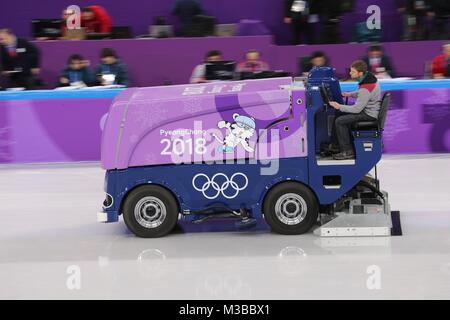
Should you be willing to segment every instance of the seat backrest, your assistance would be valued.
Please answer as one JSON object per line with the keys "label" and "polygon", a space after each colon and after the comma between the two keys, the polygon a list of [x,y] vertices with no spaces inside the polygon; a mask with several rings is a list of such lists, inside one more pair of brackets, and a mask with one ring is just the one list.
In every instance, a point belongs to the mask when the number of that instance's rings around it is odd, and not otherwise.
{"label": "seat backrest", "polygon": [[380,129],[384,129],[384,127],[386,119],[389,106],[391,99],[391,93],[387,92],[386,92],[383,97],[381,101],[381,105],[379,114],[378,119]]}

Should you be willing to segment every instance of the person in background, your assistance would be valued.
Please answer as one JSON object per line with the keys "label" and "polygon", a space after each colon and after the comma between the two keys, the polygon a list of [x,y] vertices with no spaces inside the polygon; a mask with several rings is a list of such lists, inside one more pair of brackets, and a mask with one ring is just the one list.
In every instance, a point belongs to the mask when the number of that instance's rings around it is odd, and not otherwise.
{"label": "person in background", "polygon": [[207,82],[206,77],[206,69],[205,62],[213,62],[221,61],[222,59],[222,55],[220,51],[216,50],[211,50],[206,54],[205,61],[204,63],[200,64],[195,67],[193,71],[190,79],[190,83],[194,84],[195,83],[202,83]]}
{"label": "person in background", "polygon": [[300,75],[306,77],[310,74],[309,73],[313,67],[317,67],[326,66],[329,64],[329,60],[324,53],[325,52],[319,51],[314,51],[311,56],[305,57],[301,59],[300,64]]}
{"label": "person in background", "polygon": [[434,18],[435,23],[434,27],[433,36],[432,34],[433,39],[442,39],[444,40],[449,38],[449,34],[450,32],[449,28],[450,10],[450,0],[429,0],[430,2],[429,15]]}
{"label": "person in background", "polygon": [[355,97],[357,99],[354,105],[342,105],[334,101],[329,102],[331,106],[340,112],[335,119],[332,134],[333,143],[330,147],[330,152],[337,153],[332,157],[336,160],[354,159],[355,155],[351,139],[350,128],[354,123],[365,121],[377,121],[380,109],[380,101],[381,93],[379,84],[377,78],[369,71],[366,63],[362,60],[358,60],[353,62],[350,68],[350,75],[353,80],[357,80],[359,84],[359,89],[355,92],[344,92],[341,96],[348,97]]}
{"label": "person in background", "polygon": [[106,10],[102,6],[95,5],[91,6],[85,7],[81,9],[81,27],[85,28],[86,33],[110,33],[112,26],[112,20],[110,16]]}
{"label": "person in background", "polygon": [[101,63],[96,67],[95,72],[97,79],[97,84],[102,86],[111,85],[118,85],[129,86],[129,78],[127,69],[126,65],[122,63],[113,49],[109,48],[102,48],[100,55],[101,59]]}
{"label": "person in background", "polygon": [[328,59],[322,51],[315,51],[312,55],[310,60],[312,67],[317,67],[326,66],[328,63]]}
{"label": "person in background", "polygon": [[405,40],[424,40],[429,38],[429,30],[427,22],[427,18],[430,19],[433,15],[430,10],[431,8],[431,0],[396,0],[397,2],[398,11],[403,17],[403,23],[404,27],[403,38]]}
{"label": "person in background", "polygon": [[64,69],[61,73],[59,79],[59,87],[75,85],[76,86],[90,86],[95,83],[95,79],[92,72],[89,68],[91,62],[84,60],[82,56],[78,54],[74,54],[69,57],[68,62]]}
{"label": "person in background", "polygon": [[64,8],[66,9],[63,9],[61,19],[62,17],[61,28],[61,36],[59,40],[63,40],[66,38],[67,32],[67,22],[70,16],[71,16],[75,13],[74,10],[68,8]]}
{"label": "person in background", "polygon": [[308,0],[304,1],[300,0],[284,0],[285,4],[284,23],[292,25],[293,35],[293,39],[292,44],[297,45],[302,43],[301,38],[303,33],[305,40],[305,44],[314,44],[315,42],[313,29],[311,24],[318,22],[318,9],[316,4],[318,0]]}
{"label": "person in background", "polygon": [[38,49],[30,42],[22,38],[18,38],[10,29],[0,29],[0,65],[2,65],[2,73],[7,79],[7,88],[22,87],[26,89],[34,89],[36,81],[35,77],[39,75],[40,71],[40,54]]}
{"label": "person in background", "polygon": [[253,49],[246,52],[245,57],[245,61],[241,62],[237,65],[236,72],[250,72],[254,73],[255,72],[268,71],[269,69],[269,65],[265,62],[260,59],[261,55],[259,51]]}
{"label": "person in background", "polygon": [[446,77],[450,77],[448,73],[450,62],[450,43],[446,43],[443,47],[443,52],[439,55],[434,58],[432,62],[432,78],[437,79],[441,79]]}
{"label": "person in background", "polygon": [[171,12],[175,16],[178,18],[181,23],[181,33],[186,34],[193,21],[193,18],[197,15],[203,14],[203,9],[200,0],[176,0]]}
{"label": "person in background", "polygon": [[369,48],[366,56],[361,59],[369,66],[369,70],[373,74],[378,78],[395,78],[395,71],[391,62],[391,58],[384,53],[382,47],[379,45],[373,45],[369,47]]}
{"label": "person in background", "polygon": [[341,15],[343,14],[342,1],[330,0],[316,0],[319,13],[319,17],[321,25],[322,31],[322,37],[321,41],[325,44],[331,44],[342,43],[342,40],[340,30],[340,23]]}

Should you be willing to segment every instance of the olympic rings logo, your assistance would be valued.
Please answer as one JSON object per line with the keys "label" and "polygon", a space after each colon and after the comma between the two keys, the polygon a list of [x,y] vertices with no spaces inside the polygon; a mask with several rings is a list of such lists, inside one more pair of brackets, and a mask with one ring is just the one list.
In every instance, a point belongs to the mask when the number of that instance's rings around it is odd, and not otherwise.
{"label": "olympic rings logo", "polygon": [[[240,191],[244,190],[248,185],[248,179],[246,175],[240,172],[233,174],[230,179],[226,174],[222,173],[217,173],[210,179],[206,174],[200,173],[194,176],[192,180],[192,185],[197,192],[202,192],[204,197],[211,200],[215,199],[221,195],[227,199],[233,199],[237,197]],[[243,177],[245,181],[243,185],[236,182],[236,178],[240,176]],[[208,195],[207,193],[211,188],[215,191],[213,195]],[[197,186],[202,182],[199,180],[204,180],[203,186]],[[219,177],[223,177],[224,181],[220,183]],[[230,189],[234,191],[230,191]],[[232,192],[231,194],[228,192]]]}

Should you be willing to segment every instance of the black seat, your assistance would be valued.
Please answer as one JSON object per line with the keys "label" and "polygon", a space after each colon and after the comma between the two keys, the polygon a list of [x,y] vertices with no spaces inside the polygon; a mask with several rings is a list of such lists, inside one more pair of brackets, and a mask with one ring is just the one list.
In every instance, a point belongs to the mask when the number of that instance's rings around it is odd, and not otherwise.
{"label": "black seat", "polygon": [[384,129],[385,122],[389,106],[391,99],[391,93],[388,92],[383,95],[383,97],[381,101],[380,111],[378,116],[378,120],[372,121],[365,121],[359,122],[353,125],[352,129],[356,131],[377,131],[381,136],[381,133]]}

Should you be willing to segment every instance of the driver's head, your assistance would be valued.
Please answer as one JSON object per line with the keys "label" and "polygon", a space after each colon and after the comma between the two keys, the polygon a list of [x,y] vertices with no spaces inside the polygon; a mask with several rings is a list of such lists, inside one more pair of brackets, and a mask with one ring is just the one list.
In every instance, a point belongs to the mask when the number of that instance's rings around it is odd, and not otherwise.
{"label": "driver's head", "polygon": [[352,79],[357,80],[363,77],[368,70],[368,66],[367,65],[364,61],[360,60],[357,60],[353,62],[350,68],[350,73],[349,73]]}

